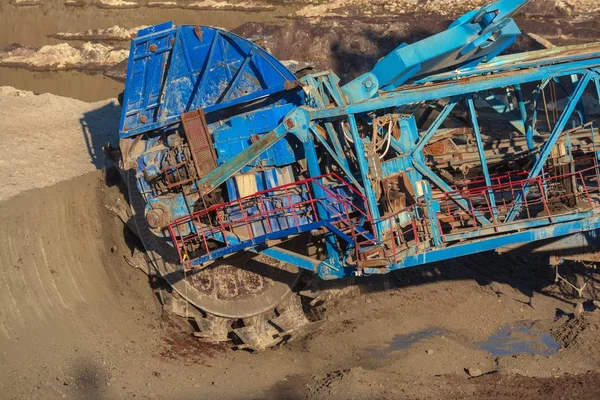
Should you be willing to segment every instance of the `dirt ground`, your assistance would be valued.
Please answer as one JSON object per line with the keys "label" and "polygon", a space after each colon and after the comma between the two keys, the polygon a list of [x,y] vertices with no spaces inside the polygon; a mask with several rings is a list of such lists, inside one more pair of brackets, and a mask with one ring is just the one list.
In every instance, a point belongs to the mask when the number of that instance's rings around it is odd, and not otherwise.
{"label": "dirt ground", "polygon": [[[2,173],[2,183],[0,187],[0,201],[8,198],[28,189],[45,186],[75,177],[104,167],[104,158],[103,147],[110,142],[116,143],[115,133],[118,129],[120,109],[116,99],[90,103],[50,94],[35,95],[31,92],[0,86],[0,121],[2,140],[0,144],[0,169]],[[19,156],[15,156],[15,149],[19,149]]]}
{"label": "dirt ground", "polygon": [[[105,206],[125,201],[116,174],[104,171],[103,145],[115,140],[120,110],[114,99],[90,103],[50,94],[37,95],[4,87],[0,91],[0,223],[0,398],[15,399],[127,399],[131,398],[288,399],[600,399],[600,312],[593,302],[598,296],[597,271],[591,266],[567,263],[560,272],[577,285],[589,284],[580,300],[566,283],[555,284],[555,273],[546,260],[526,254],[500,255],[490,253],[404,271],[382,278],[366,278],[348,283],[350,289],[319,307],[324,321],[319,331],[282,347],[255,354],[231,350],[229,345],[211,345],[196,340],[185,320],[163,312],[151,289],[159,284],[131,266],[139,242]],[[318,68],[332,68],[346,79],[362,71],[403,39],[410,41],[444,28],[449,17],[426,14],[415,27],[413,16],[376,20],[362,16],[351,19],[324,19],[317,24],[303,19],[245,24],[235,31],[246,36],[269,36],[258,42],[280,58],[314,62]],[[556,17],[529,17],[518,22],[527,30],[538,33],[559,45],[593,40],[597,31],[592,19],[577,16],[571,25]],[[537,44],[524,38],[518,45],[529,48]]]}
{"label": "dirt ground", "polygon": [[[600,312],[588,301],[595,298],[595,271],[580,265],[564,266],[563,275],[589,281],[584,314],[573,316],[579,300],[566,285],[554,285],[554,273],[545,260],[525,255],[502,256],[487,254],[400,272],[382,279],[365,278],[354,283],[359,288],[324,304],[324,324],[318,332],[278,349],[252,354],[196,341],[184,320],[163,313],[151,289],[154,283],[128,263],[138,242],[105,206],[124,200],[113,174],[100,171],[86,172],[95,165],[80,134],[81,113],[98,106],[53,96],[19,96],[5,88],[0,100],[5,107],[12,105],[12,117],[42,109],[40,103],[85,105],[55,117],[52,127],[61,128],[50,142],[71,143],[60,150],[72,156],[69,161],[51,160],[56,149],[46,143],[33,162],[20,168],[27,175],[41,174],[67,161],[69,172],[62,168],[64,181],[51,186],[52,180],[20,181],[22,193],[12,196],[16,189],[5,180],[0,185],[0,193],[11,198],[0,203],[0,221],[4,224],[0,240],[1,291],[0,296],[0,398],[168,398],[263,399],[346,399],[397,398],[424,399],[471,398],[593,399],[600,397],[600,338]],[[503,327],[525,322],[551,337],[561,348],[555,353],[493,355],[484,344]],[[119,115],[113,111],[87,125],[104,140],[103,131],[94,126]],[[2,118],[1,132],[8,132],[12,119]],[[507,345],[522,338],[520,332],[513,332]],[[535,342],[533,348],[546,349],[535,338],[524,338]],[[31,117],[22,124],[36,127]],[[13,159],[6,152],[2,160]]]}

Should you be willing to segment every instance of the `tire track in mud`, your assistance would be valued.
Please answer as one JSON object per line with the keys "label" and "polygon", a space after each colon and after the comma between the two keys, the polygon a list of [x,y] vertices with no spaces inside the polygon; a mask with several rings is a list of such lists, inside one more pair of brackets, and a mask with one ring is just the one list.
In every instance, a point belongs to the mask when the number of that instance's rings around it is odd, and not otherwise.
{"label": "tire track in mud", "polygon": [[19,377],[23,368],[43,369],[45,364],[68,365],[83,353],[98,354],[106,347],[117,348],[132,342],[152,319],[149,315],[158,310],[145,276],[127,265],[123,259],[130,247],[124,240],[123,225],[104,208],[119,193],[118,187],[108,188],[99,171],[54,186],[25,192],[12,199],[0,203],[0,220],[2,224],[0,235],[0,353],[4,360],[0,365],[0,377],[9,372]]}

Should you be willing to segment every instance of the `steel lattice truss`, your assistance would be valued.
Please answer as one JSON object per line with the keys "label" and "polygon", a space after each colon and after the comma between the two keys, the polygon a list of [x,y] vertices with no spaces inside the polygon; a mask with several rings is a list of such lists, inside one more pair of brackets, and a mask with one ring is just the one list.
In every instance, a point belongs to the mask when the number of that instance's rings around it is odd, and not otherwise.
{"label": "steel lattice truss", "polygon": [[[262,49],[226,31],[204,27],[162,25],[142,31],[132,44],[121,127],[123,167],[136,171],[137,189],[144,195],[146,217],[154,234],[170,246],[177,261],[188,268],[203,268],[217,259],[244,251],[260,253],[314,272],[326,279],[381,273],[441,260],[538,241],[556,240],[553,249],[587,254],[600,226],[599,205],[598,134],[590,115],[590,98],[597,106],[600,95],[600,44],[581,45],[499,56],[521,33],[511,18],[527,1],[502,0],[464,15],[443,32],[415,44],[401,46],[378,62],[372,70],[342,86],[332,71],[297,78]],[[297,249],[295,239],[309,234],[316,238],[319,258]]]}

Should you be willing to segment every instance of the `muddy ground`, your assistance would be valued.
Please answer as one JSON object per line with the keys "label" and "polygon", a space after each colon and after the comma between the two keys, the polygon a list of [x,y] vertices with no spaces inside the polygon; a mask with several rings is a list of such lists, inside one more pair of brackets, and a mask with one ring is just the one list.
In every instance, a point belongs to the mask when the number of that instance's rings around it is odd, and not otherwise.
{"label": "muddy ground", "polygon": [[[8,88],[0,88],[0,223],[0,398],[82,398],[337,399],[484,399],[600,399],[600,312],[595,305],[598,275],[592,265],[566,264],[560,272],[578,286],[589,283],[581,300],[566,283],[555,283],[555,273],[546,260],[524,254],[501,256],[491,253],[400,272],[384,278],[366,278],[349,284],[353,290],[322,305],[324,324],[319,332],[276,349],[254,354],[196,341],[185,321],[163,312],[151,288],[161,284],[133,267],[139,259],[139,242],[105,206],[125,201],[121,186],[114,173],[104,171],[103,145],[115,139],[120,110],[114,99],[91,103],[54,95],[59,93],[87,99],[96,88],[92,82],[84,92],[74,71],[35,76],[10,68],[13,86],[49,94],[37,95]],[[313,62],[317,68],[332,68],[345,80],[363,71],[401,41],[412,41],[443,29],[451,18],[447,15],[428,14],[375,17],[356,11],[352,17],[258,21],[253,17],[230,15],[231,20],[240,19],[236,32],[256,39],[279,58]],[[534,32],[558,45],[593,41],[599,33],[593,19],[576,13],[569,15],[519,16],[518,21],[525,31]],[[35,27],[45,34],[115,26],[111,17],[126,19],[113,11],[100,11],[98,26],[78,21],[77,29],[63,25]],[[10,16],[27,15],[26,24],[35,21],[35,8],[10,8]],[[34,35],[30,43],[20,39],[22,45],[58,44],[55,40]],[[156,22],[154,13],[150,18],[135,17],[125,28]],[[540,48],[535,40],[523,37],[516,48]],[[98,8],[88,7],[75,12],[91,21]],[[24,26],[13,28],[15,37],[26,38]],[[11,6],[3,3],[0,12],[5,13]]]}
{"label": "muddy ground", "polygon": [[[384,279],[366,279],[356,283],[361,290],[326,303],[322,330],[283,347],[255,354],[231,350],[228,345],[210,345],[196,341],[182,319],[163,313],[150,288],[156,284],[128,263],[138,242],[104,206],[122,198],[115,176],[98,171],[45,188],[30,190],[0,204],[0,219],[3,224],[0,257],[2,288],[0,295],[0,392],[3,398],[157,398],[272,399],[437,399],[460,398],[594,399],[600,397],[600,336],[600,314],[589,301],[580,317],[573,315],[578,301],[566,285],[554,285],[554,271],[542,260],[529,256],[501,256],[488,254],[397,273]],[[566,266],[562,273],[571,278],[577,275],[595,283],[595,271],[579,266]],[[507,341],[497,339],[504,326],[510,327]],[[526,332],[515,328],[524,324],[532,328]],[[586,299],[596,295],[586,290]]]}

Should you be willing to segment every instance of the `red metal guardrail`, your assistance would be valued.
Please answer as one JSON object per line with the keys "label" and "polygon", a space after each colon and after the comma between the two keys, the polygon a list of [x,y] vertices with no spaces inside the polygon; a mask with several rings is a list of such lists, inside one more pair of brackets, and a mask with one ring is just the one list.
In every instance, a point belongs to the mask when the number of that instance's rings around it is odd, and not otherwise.
{"label": "red metal guardrail", "polygon": [[[266,240],[277,236],[277,232],[283,230],[282,225],[288,230],[296,228],[300,231],[303,225],[327,222],[351,234],[355,241],[359,243],[359,237],[367,238],[374,234],[372,224],[365,230],[357,231],[358,220],[371,220],[365,196],[352,185],[334,173],[306,179],[260,191],[254,194],[225,203],[216,205],[172,221],[167,227],[170,236],[182,262],[193,257],[200,247],[204,255],[218,248],[230,245],[230,235],[235,235],[239,241],[252,241],[258,238]],[[347,197],[333,190],[342,187],[346,188],[351,197]],[[320,221],[319,206],[329,216],[326,221]],[[315,189],[319,189],[324,194],[318,198],[314,196]]]}
{"label": "red metal guardrail", "polygon": [[[520,207],[521,212],[515,223],[542,217],[550,220],[561,215],[576,213],[581,211],[595,208],[600,201],[600,169],[596,160],[579,158],[578,162],[591,162],[592,166],[568,173],[550,176],[547,170],[544,175],[528,180],[526,172],[515,172],[490,177],[493,183],[490,187],[485,184],[485,180],[476,178],[465,180],[464,188],[445,193],[439,192],[432,197],[439,202],[440,210],[436,215],[443,242],[448,242],[446,235],[474,231],[481,228],[476,216],[482,215],[491,220],[495,227],[502,226],[509,210],[515,206]],[[378,223],[385,221],[384,240],[388,250],[387,256],[394,261],[398,261],[398,254],[404,250],[408,250],[430,239],[431,228],[426,215],[426,208],[419,205],[413,205],[393,215],[380,219]],[[458,196],[468,204],[466,209],[458,206],[454,200]],[[495,207],[489,199],[493,194],[495,201]],[[529,187],[531,191],[525,196],[525,187]],[[517,198],[520,193],[523,200],[517,202]],[[566,190],[568,184],[572,191]]]}

